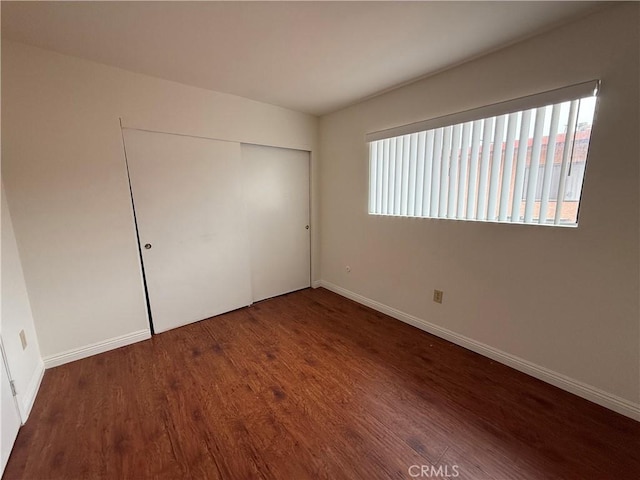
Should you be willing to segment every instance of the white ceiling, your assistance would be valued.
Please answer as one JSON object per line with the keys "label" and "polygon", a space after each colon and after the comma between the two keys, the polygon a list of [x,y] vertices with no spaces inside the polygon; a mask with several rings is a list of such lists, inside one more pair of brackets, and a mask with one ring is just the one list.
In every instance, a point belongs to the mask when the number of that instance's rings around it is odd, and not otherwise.
{"label": "white ceiling", "polygon": [[392,87],[446,68],[567,21],[602,5],[594,2],[271,2],[2,2],[2,37],[146,74],[212,90],[229,93],[317,115],[330,112]]}

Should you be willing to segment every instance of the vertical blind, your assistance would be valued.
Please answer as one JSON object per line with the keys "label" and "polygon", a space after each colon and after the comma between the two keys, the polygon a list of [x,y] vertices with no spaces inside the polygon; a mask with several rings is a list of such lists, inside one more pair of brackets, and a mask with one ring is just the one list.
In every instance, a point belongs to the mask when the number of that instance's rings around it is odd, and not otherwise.
{"label": "vertical blind", "polygon": [[369,210],[370,214],[551,225],[576,225],[580,198],[599,82],[594,81],[556,90],[367,135],[370,154]]}

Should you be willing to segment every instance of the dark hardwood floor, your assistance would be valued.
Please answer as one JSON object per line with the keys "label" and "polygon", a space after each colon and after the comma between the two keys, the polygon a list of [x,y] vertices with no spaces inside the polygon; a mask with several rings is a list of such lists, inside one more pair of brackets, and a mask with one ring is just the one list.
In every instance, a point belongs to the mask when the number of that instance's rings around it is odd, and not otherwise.
{"label": "dark hardwood floor", "polygon": [[150,340],[48,370],[28,422],[19,433],[4,479],[142,479],[146,478],[253,479],[410,479],[425,465],[421,478],[492,479],[640,479],[640,424],[320,288],[297,292],[155,336]]}

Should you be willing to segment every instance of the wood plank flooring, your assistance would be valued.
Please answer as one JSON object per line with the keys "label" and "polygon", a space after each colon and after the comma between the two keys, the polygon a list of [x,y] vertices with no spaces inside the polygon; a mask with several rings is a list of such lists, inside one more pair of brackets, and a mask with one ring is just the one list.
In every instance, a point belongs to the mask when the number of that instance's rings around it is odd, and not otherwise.
{"label": "wood plank flooring", "polygon": [[610,411],[322,289],[309,289],[265,301],[243,309],[155,336],[151,340],[48,370],[28,423],[21,429],[3,479],[147,479],[375,479],[446,478],[473,479],[640,479],[640,424]]}

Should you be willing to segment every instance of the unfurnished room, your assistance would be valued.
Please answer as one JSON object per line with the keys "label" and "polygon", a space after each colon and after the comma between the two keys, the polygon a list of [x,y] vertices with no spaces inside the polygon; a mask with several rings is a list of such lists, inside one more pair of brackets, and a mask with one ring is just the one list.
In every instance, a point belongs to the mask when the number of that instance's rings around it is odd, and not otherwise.
{"label": "unfurnished room", "polygon": [[334,480],[455,478],[477,480],[640,479],[640,2],[576,1],[77,1],[1,1],[1,299],[0,476],[3,480],[114,479]]}

